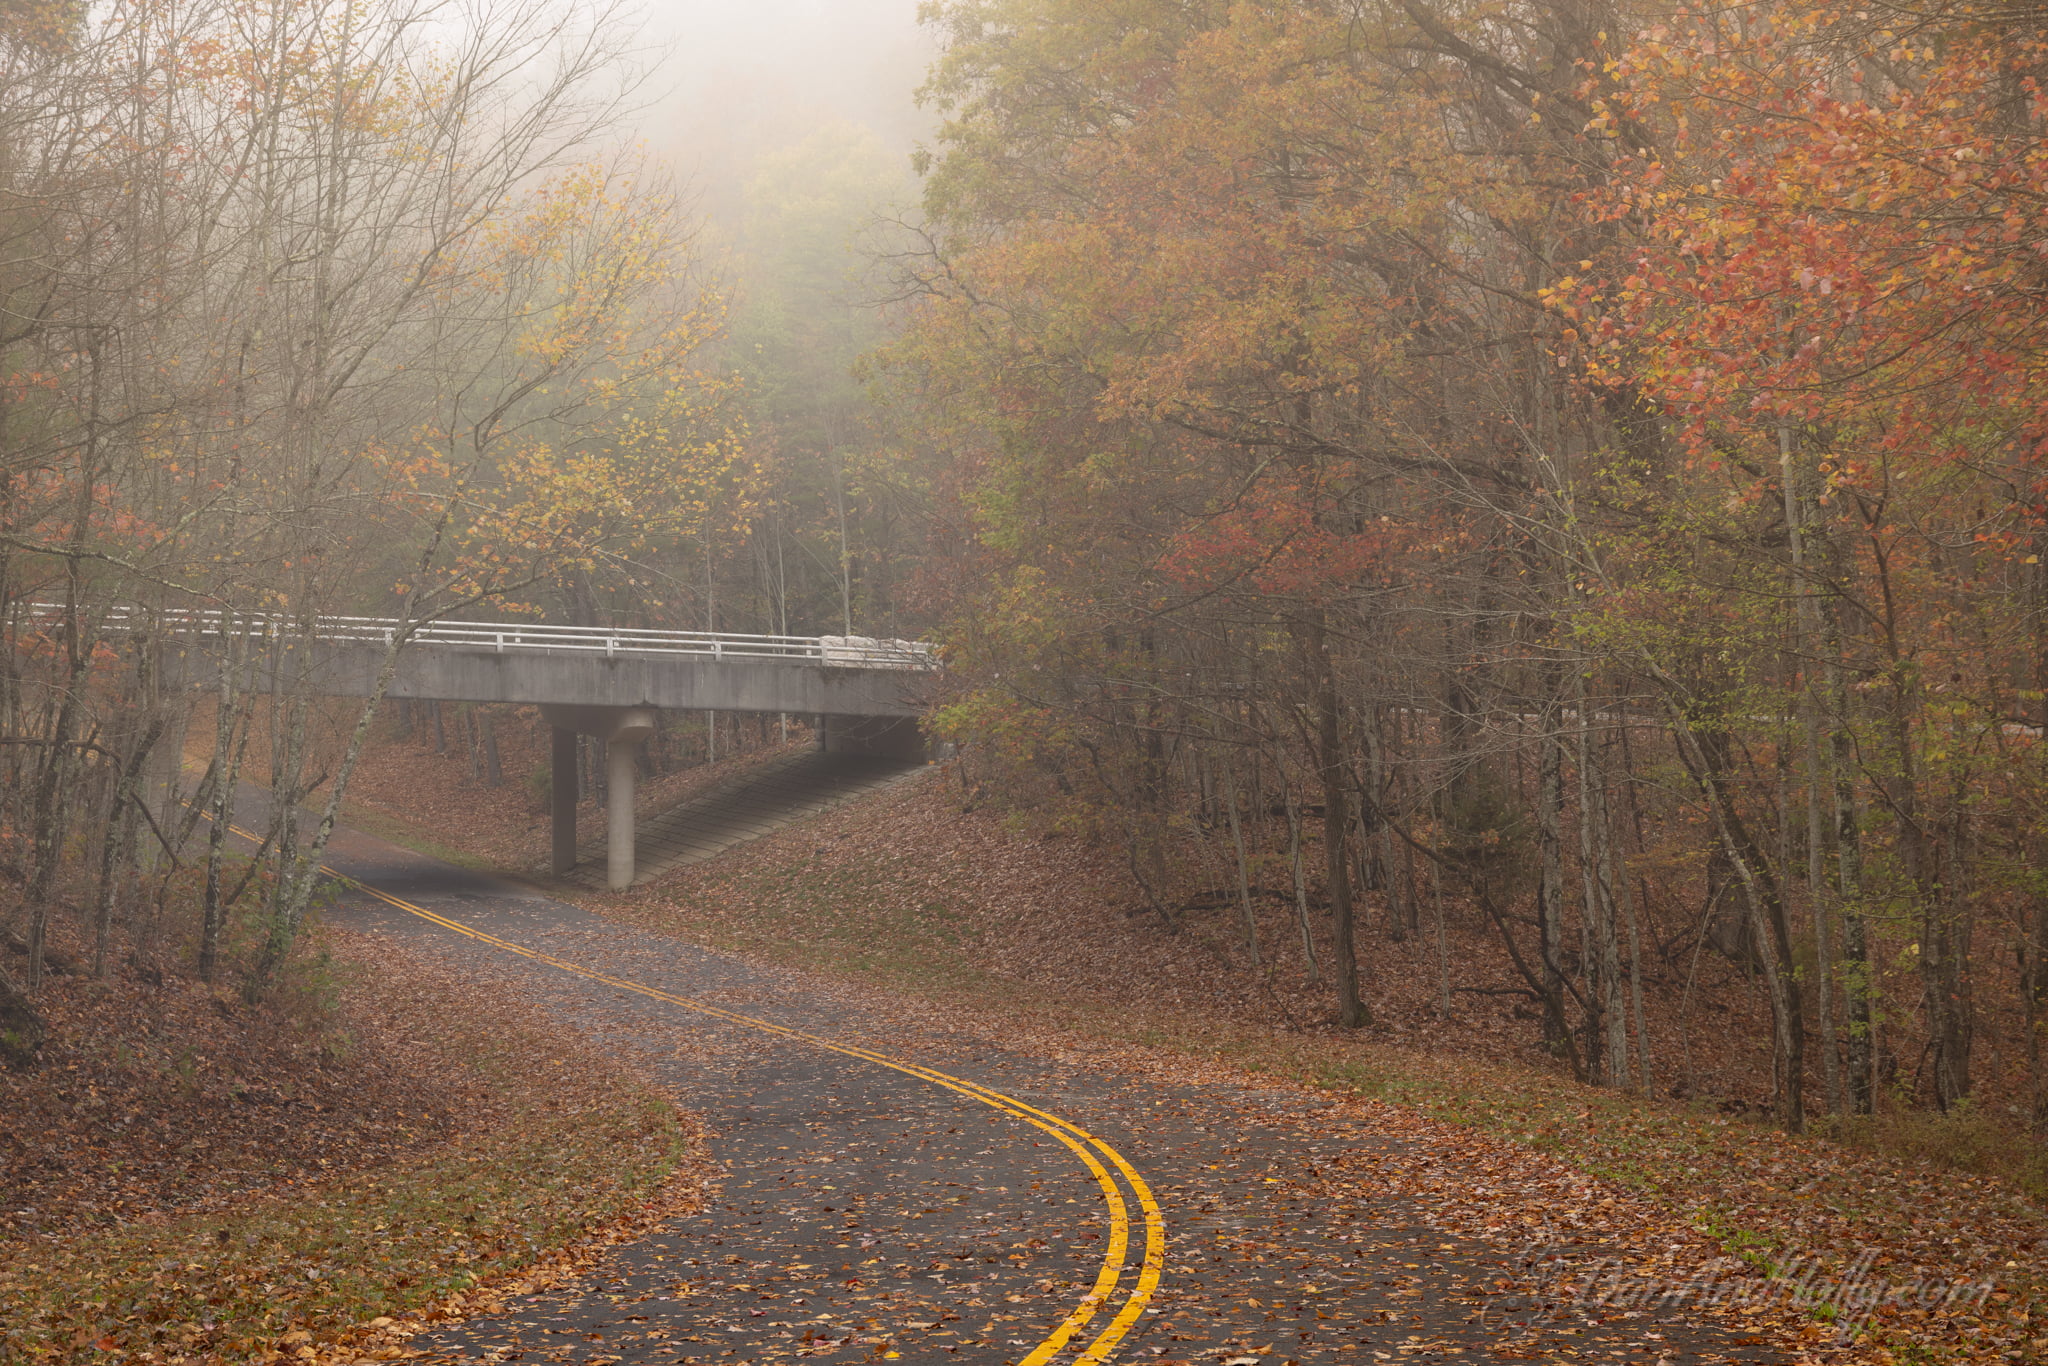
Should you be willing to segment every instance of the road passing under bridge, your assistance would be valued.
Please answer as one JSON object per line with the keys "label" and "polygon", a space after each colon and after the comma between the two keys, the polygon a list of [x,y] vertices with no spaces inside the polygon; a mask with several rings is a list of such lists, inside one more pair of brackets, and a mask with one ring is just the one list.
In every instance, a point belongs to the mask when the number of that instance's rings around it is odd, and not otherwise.
{"label": "road passing under bridge", "polygon": [[566,874],[576,863],[577,734],[592,735],[607,746],[607,884],[621,889],[635,880],[634,752],[665,710],[732,711],[804,716],[815,723],[823,747],[833,752],[911,757],[923,753],[917,719],[926,711],[939,666],[934,646],[921,642],[849,636],[810,637],[469,621],[407,622],[399,619],[333,615],[302,619],[198,609],[119,609],[102,624],[113,631],[148,632],[163,644],[163,677],[174,686],[204,687],[230,659],[252,687],[283,686],[330,696],[370,697],[388,666],[384,695],[403,699],[539,705],[553,729],[551,808],[555,871]]}

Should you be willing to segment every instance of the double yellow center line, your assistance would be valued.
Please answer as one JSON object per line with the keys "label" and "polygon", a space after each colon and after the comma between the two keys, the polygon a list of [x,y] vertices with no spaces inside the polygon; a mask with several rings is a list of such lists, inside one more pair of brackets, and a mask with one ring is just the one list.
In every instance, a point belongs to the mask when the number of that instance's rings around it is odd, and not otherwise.
{"label": "double yellow center line", "polygon": [[323,865],[323,873],[395,908],[477,941],[593,982],[667,1003],[702,1015],[804,1043],[900,1072],[982,1103],[1040,1129],[1072,1151],[1098,1182],[1109,1214],[1110,1232],[1095,1284],[1066,1318],[1017,1365],[1041,1366],[1063,1351],[1115,1299],[1128,1274],[1132,1223],[1126,1189],[1141,1211],[1145,1240],[1144,1253],[1112,1319],[1074,1359],[1073,1366],[1099,1366],[1109,1358],[1145,1310],[1161,1278],[1164,1255],[1164,1217],[1151,1189],[1135,1168],[1110,1144],[1076,1124],[975,1082],[773,1022],[716,1007],[577,964],[468,926]]}

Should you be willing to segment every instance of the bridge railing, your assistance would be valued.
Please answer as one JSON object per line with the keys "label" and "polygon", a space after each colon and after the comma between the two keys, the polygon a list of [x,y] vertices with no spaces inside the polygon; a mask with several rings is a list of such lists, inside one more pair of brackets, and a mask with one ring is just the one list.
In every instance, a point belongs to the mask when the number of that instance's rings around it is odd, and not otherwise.
{"label": "bridge railing", "polygon": [[[436,621],[411,627],[407,644],[451,647],[500,653],[532,651],[578,651],[608,656],[680,655],[714,659],[779,660],[855,668],[932,669],[939,667],[934,646],[924,642],[851,636],[812,637],[549,625],[520,622]],[[158,627],[182,635],[217,636],[230,632],[247,637],[306,639],[309,633],[285,617],[207,609],[166,609],[153,614]],[[334,615],[317,616],[309,636],[316,641],[389,645],[402,625],[396,619]],[[115,607],[103,625],[116,631],[147,615],[139,608]],[[35,611],[61,614],[62,606],[38,603]]]}

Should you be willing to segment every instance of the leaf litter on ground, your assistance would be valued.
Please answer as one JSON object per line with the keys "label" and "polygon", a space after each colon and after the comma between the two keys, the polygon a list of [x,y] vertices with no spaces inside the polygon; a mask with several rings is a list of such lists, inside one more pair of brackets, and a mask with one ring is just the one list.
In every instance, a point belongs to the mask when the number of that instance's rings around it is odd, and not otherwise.
{"label": "leaf litter on ground", "polygon": [[10,1223],[0,1241],[0,1360],[209,1362],[394,1360],[421,1326],[580,1271],[606,1246],[696,1205],[708,1176],[699,1126],[639,1077],[584,1039],[536,1027],[529,1011],[383,937],[324,929],[319,937],[335,968],[334,1002],[316,1023],[298,1023],[187,979],[72,981],[49,993],[56,1039],[39,1073],[0,1073],[0,1131]]}

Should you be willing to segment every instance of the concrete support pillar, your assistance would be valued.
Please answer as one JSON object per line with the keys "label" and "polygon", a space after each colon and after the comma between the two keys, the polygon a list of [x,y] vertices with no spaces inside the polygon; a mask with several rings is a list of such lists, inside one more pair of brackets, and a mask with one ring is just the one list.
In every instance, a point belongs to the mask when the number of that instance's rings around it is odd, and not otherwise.
{"label": "concrete support pillar", "polygon": [[631,885],[635,876],[635,820],[634,803],[635,753],[640,737],[638,733],[623,733],[607,741],[607,884],[611,890],[623,890]]}
{"label": "concrete support pillar", "polygon": [[576,811],[578,798],[577,733],[574,729],[556,725],[551,727],[550,802],[552,846],[551,868],[556,875],[566,874],[574,868],[576,860]]}
{"label": "concrete support pillar", "polygon": [[[555,865],[558,873],[567,871],[574,862],[575,734],[588,734],[606,742],[607,783],[607,885],[616,891],[630,886],[635,875],[634,746],[654,731],[658,715],[653,708],[543,704],[543,715],[554,728]],[[566,795],[559,775],[571,774]]]}

